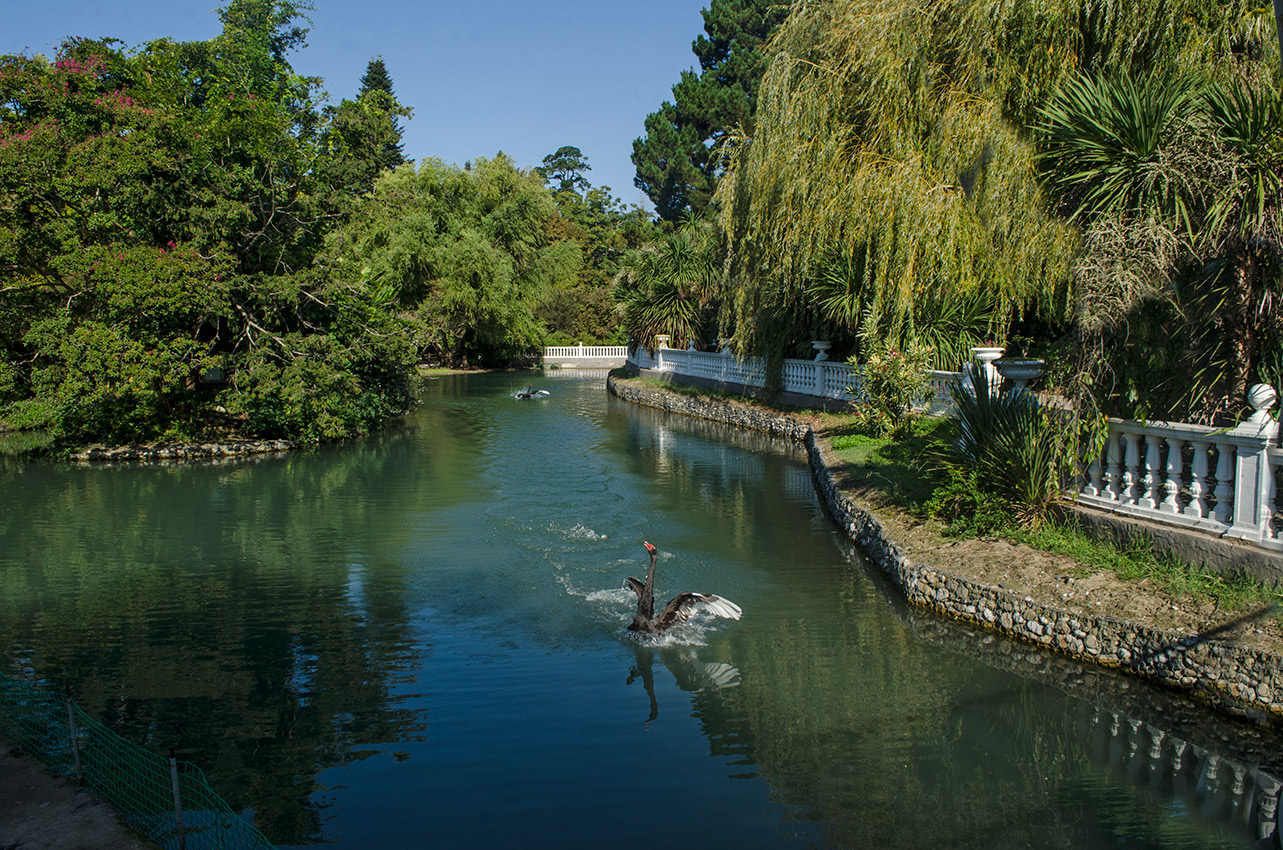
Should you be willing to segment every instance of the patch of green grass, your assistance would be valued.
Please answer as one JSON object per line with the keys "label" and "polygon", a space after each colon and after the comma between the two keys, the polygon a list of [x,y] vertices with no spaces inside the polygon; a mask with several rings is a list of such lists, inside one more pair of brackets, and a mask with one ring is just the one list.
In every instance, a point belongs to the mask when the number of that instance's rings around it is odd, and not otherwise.
{"label": "patch of green grass", "polygon": [[894,503],[916,514],[921,514],[922,507],[932,494],[939,481],[932,459],[943,447],[951,433],[952,423],[944,418],[922,418],[916,422],[908,435],[895,440],[885,436],[876,436],[861,430],[855,422],[831,421],[826,433],[832,452],[843,465],[838,482],[845,486],[868,487],[878,490]]}
{"label": "patch of green grass", "polygon": [[837,451],[860,447],[883,445],[885,441],[870,435],[857,433],[836,436],[830,440],[831,447]]}
{"label": "patch of green grass", "polygon": [[1262,607],[1273,607],[1275,616],[1283,618],[1283,589],[1242,574],[1217,573],[1156,552],[1144,541],[1132,546],[1121,546],[1110,542],[1094,540],[1073,526],[1062,523],[1046,523],[1036,528],[1011,527],[1004,530],[1003,537],[1045,551],[1068,556],[1084,565],[1083,575],[1095,570],[1108,570],[1124,581],[1135,582],[1146,581],[1173,595],[1214,601],[1219,608],[1232,611]]}

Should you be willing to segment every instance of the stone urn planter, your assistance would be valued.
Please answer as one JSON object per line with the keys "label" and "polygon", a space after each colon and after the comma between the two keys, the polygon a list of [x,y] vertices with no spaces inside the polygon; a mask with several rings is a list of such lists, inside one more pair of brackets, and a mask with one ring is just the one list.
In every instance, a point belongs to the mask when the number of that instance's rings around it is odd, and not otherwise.
{"label": "stone urn planter", "polygon": [[656,335],[655,339],[657,348],[668,348],[672,336],[662,334],[660,335]]}
{"label": "stone urn planter", "polygon": [[971,348],[971,353],[976,362],[964,364],[962,383],[964,390],[973,394],[979,386],[987,387],[989,395],[997,394],[1002,379],[994,365],[994,361],[998,360],[1002,355],[1005,349],[1001,347],[984,346]]}
{"label": "stone urn planter", "polygon": [[993,363],[1004,380],[1012,382],[1017,391],[1024,390],[1031,381],[1035,380],[1045,372],[1045,361],[1040,359],[1022,358],[1000,358]]}
{"label": "stone urn planter", "polygon": [[818,352],[813,360],[818,361],[826,361],[828,358],[828,352],[832,345],[830,341],[822,340],[816,340],[811,343],[813,349]]}

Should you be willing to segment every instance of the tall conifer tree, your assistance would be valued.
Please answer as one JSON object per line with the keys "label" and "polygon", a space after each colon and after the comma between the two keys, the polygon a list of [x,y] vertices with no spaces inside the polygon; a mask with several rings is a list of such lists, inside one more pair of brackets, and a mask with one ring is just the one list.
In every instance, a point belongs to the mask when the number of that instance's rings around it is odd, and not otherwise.
{"label": "tall conifer tree", "polygon": [[685,70],[673,88],[674,102],[664,102],[659,110],[645,118],[646,135],[634,141],[632,159],[637,169],[635,184],[648,194],[661,218],[678,220],[689,211],[699,214],[708,208],[721,168],[721,152],[727,138],[738,126],[751,130],[758,88],[767,63],[762,46],[788,15],[788,5],[769,0],[713,0],[703,12],[705,33],[691,44],[700,65],[700,73]]}

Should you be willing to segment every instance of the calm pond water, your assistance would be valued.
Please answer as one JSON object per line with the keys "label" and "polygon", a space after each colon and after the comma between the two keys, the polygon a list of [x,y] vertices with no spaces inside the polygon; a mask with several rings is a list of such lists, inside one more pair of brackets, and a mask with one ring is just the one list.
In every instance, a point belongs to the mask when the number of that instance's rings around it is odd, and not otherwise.
{"label": "calm pond water", "polygon": [[[802,454],[787,445],[608,399],[602,374],[561,373],[538,379],[552,394],[536,402],[512,399],[525,375],[461,375],[427,382],[422,407],[402,426],[364,440],[291,455],[217,465],[94,467],[0,459],[0,661],[9,672],[71,688],[81,705],[128,738],[198,763],[219,791],[278,844],[363,848],[586,847],[640,840],[681,847],[794,848],[1277,848],[1278,741],[1254,729],[1209,718],[1177,698],[906,609],[834,531],[816,500]],[[743,620],[689,623],[652,642],[626,633],[633,606],[623,578],[645,575],[644,538],[659,545],[658,597],[689,590],[718,592],[743,606]]]}

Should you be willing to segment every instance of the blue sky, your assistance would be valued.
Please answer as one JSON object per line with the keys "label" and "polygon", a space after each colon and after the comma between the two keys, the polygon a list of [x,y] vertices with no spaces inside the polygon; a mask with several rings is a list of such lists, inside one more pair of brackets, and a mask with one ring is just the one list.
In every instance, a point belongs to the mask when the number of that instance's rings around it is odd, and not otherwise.
{"label": "blue sky", "polygon": [[[670,96],[682,70],[696,65],[690,44],[704,30],[701,12],[709,0],[648,0],[640,4],[607,0],[556,0],[539,4],[514,0],[418,0],[315,0],[308,46],[290,60],[298,72],[322,77],[331,102],[354,95],[370,58],[381,54],[401,102],[414,109],[414,118],[405,125],[404,150],[411,159],[435,156],[457,164],[503,150],[523,166],[533,166],[562,145],[579,146],[592,166],[587,179],[630,204],[642,202],[641,192],[632,185],[631,142],[642,134],[644,118]],[[115,37],[133,47],[162,36],[180,40],[205,40],[219,33],[218,0],[56,1],[9,3],[0,32],[0,53],[52,53],[64,36]]]}

